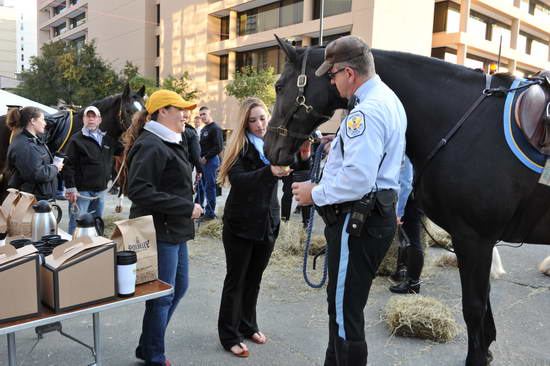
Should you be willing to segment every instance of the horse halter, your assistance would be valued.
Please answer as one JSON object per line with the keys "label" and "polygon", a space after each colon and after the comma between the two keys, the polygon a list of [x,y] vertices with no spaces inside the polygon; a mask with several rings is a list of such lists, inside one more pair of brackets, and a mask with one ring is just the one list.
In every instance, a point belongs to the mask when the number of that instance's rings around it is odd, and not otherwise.
{"label": "horse halter", "polygon": [[306,73],[307,60],[311,48],[307,47],[302,61],[301,72],[297,79],[298,96],[296,98],[293,107],[289,113],[288,113],[280,126],[268,126],[268,130],[273,132],[280,136],[285,137],[290,136],[299,139],[309,139],[310,136],[305,134],[290,131],[287,126],[289,122],[301,107],[305,108],[306,113],[316,119],[320,119],[324,121],[329,120],[331,116],[321,114],[314,110],[313,106],[307,104],[306,101],[305,90],[308,80]]}

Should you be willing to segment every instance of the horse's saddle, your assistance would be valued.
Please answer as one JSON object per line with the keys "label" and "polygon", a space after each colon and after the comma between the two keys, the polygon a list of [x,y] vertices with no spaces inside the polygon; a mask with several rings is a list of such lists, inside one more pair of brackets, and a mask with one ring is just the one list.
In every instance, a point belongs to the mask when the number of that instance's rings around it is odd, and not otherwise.
{"label": "horse's saddle", "polygon": [[541,84],[536,84],[529,87],[519,95],[515,104],[515,114],[516,122],[531,145],[541,153],[546,155],[550,155],[550,70],[543,70],[532,78],[541,80]]}
{"label": "horse's saddle", "polygon": [[46,129],[46,140],[47,144],[51,151],[55,152],[62,148],[65,144],[68,137],[71,131],[73,123],[72,118],[72,112],[64,110],[50,115],[46,115],[45,118],[47,126]]}

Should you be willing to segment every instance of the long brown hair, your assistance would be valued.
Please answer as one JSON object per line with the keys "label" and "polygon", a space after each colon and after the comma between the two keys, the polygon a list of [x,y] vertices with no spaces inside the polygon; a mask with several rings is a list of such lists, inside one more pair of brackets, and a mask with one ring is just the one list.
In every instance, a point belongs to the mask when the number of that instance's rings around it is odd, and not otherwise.
{"label": "long brown hair", "polygon": [[256,107],[261,107],[265,110],[266,114],[270,114],[264,102],[260,99],[255,97],[245,99],[241,104],[239,112],[239,120],[240,122],[236,130],[232,132],[228,143],[224,151],[223,156],[222,163],[219,170],[218,177],[218,182],[222,185],[228,185],[229,183],[228,175],[229,171],[237,159],[239,154],[245,147],[247,143],[246,133],[251,110]]}
{"label": "long brown hair", "polygon": [[9,128],[13,131],[20,131],[27,127],[28,123],[34,118],[39,118],[43,114],[42,110],[36,107],[30,106],[20,109],[16,108],[9,111],[6,121]]}
{"label": "long brown hair", "polygon": [[[135,113],[132,118],[132,122],[128,129],[123,133],[122,138],[124,148],[123,157],[120,169],[122,170],[120,174],[119,182],[121,189],[124,194],[127,194],[128,161],[127,160],[128,155],[135,142],[140,135],[143,131],[145,123],[152,119],[153,116],[149,115],[146,109],[144,109]],[[156,117],[157,112],[153,113]]]}

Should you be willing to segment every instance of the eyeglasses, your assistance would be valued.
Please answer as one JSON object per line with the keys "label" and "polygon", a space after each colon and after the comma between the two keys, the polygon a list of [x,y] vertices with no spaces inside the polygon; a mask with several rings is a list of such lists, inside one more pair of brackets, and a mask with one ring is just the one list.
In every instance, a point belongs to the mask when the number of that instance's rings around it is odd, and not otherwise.
{"label": "eyeglasses", "polygon": [[330,80],[331,79],[335,79],[336,75],[336,74],[340,73],[340,72],[345,70],[346,67],[343,67],[343,68],[336,70],[338,71],[333,72],[329,71],[327,74]]}

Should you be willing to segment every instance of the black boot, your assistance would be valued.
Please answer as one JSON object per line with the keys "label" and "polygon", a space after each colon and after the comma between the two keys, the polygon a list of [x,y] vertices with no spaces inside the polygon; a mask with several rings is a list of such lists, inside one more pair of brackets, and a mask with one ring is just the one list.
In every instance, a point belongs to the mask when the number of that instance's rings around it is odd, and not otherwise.
{"label": "black boot", "polygon": [[389,288],[392,293],[405,294],[414,294],[419,293],[421,281],[417,280],[408,279],[396,285],[392,286]]}

